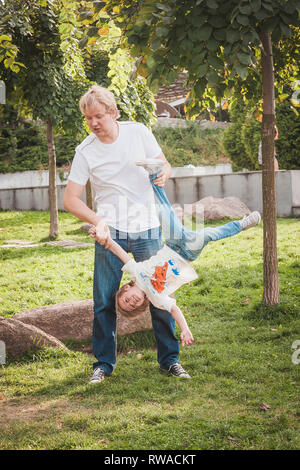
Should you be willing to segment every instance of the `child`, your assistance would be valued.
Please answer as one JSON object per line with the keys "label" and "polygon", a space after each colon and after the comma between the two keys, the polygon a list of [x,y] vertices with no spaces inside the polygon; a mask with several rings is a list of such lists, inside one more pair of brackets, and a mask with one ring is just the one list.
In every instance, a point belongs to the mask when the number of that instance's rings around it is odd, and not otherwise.
{"label": "child", "polygon": [[[158,159],[149,159],[142,162],[136,162],[138,166],[143,166],[149,173],[155,196],[161,225],[165,239],[165,246],[149,259],[138,263],[114,241],[110,238],[105,246],[123,261],[124,265],[122,271],[128,273],[133,281],[123,286],[116,294],[116,304],[120,313],[129,317],[133,318],[141,313],[150,301],[155,306],[170,312],[181,330],[181,338],[182,346],[191,345],[194,340],[193,336],[181,311],[177,305],[175,298],[171,296],[175,290],[184,284],[192,281],[199,277],[189,263],[197,259],[205,245],[210,241],[214,241],[238,234],[241,230],[245,230],[258,224],[261,219],[259,212],[253,212],[242,220],[230,222],[217,228],[205,228],[199,231],[192,231],[185,228],[180,221],[173,210],[163,188],[156,185],[154,181],[163,165],[162,161]],[[88,233],[95,238],[95,229],[93,226]]]}

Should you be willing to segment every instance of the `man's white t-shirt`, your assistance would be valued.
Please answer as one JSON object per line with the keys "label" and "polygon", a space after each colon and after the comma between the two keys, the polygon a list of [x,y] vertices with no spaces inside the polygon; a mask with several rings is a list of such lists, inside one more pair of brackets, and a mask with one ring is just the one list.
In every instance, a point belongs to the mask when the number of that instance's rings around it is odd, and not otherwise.
{"label": "man's white t-shirt", "polygon": [[140,288],[143,290],[150,301],[155,307],[166,310],[170,312],[173,305],[176,304],[176,300],[168,296],[184,284],[193,281],[198,277],[196,272],[188,262],[177,253],[166,245],[148,260],[141,262],[136,262],[132,259],[125,264],[122,268],[122,272],[127,272]]}
{"label": "man's white t-shirt", "polygon": [[156,213],[154,196],[150,181],[148,172],[141,167],[136,166],[136,162],[148,158],[157,158],[162,151],[153,134],[148,130],[146,126],[140,123],[117,121],[119,129],[118,138],[111,144],[106,144],[100,141],[96,135],[92,133],[77,147],[68,179],[83,186],[90,179],[94,192],[97,214],[103,217],[106,224],[121,231],[135,233],[144,231],[159,226],[159,221]]}

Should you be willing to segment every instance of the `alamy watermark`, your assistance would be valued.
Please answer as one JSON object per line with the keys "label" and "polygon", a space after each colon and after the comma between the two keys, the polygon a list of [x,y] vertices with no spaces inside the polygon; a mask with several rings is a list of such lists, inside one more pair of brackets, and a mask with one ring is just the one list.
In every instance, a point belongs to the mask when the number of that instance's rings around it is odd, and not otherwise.
{"label": "alamy watermark", "polygon": [[298,365],[300,362],[300,340],[295,340],[297,341],[294,341],[291,348],[294,350],[295,350],[292,355],[292,363],[296,365]]}
{"label": "alamy watermark", "polygon": [[4,341],[0,340],[0,365],[4,365],[6,362],[6,346]]}
{"label": "alamy watermark", "polygon": [[5,84],[3,80],[0,80],[0,104],[5,104],[6,102],[6,88]]}

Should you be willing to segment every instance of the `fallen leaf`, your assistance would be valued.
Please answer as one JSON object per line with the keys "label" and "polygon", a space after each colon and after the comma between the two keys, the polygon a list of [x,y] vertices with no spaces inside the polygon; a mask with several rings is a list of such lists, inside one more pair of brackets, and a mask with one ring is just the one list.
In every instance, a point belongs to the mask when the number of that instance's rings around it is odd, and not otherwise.
{"label": "fallen leaf", "polygon": [[58,429],[62,429],[62,423],[58,423],[57,428]]}
{"label": "fallen leaf", "polygon": [[271,406],[265,403],[263,403],[260,405],[260,409],[264,410],[267,411],[265,410],[270,410],[271,408]]}
{"label": "fallen leaf", "polygon": [[235,442],[238,442],[238,439],[231,437],[233,436],[228,436],[228,440]]}
{"label": "fallen leaf", "polygon": [[0,395],[0,400],[4,400],[6,398],[2,395]]}
{"label": "fallen leaf", "polygon": [[241,303],[245,304],[249,304],[249,298],[247,298]]}

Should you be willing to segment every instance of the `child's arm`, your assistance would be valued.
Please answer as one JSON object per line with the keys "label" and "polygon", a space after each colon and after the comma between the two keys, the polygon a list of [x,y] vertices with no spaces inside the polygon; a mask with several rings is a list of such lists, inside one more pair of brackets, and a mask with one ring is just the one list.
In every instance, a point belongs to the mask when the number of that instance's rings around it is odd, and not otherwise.
{"label": "child's arm", "polygon": [[[109,236],[108,237],[105,243],[105,248],[108,249],[121,260],[125,264],[132,259],[128,253]],[[101,240],[99,240],[96,234],[96,229],[93,225],[89,230],[89,233],[91,237],[97,239],[95,240],[101,244],[103,244],[103,242],[101,243]]]}
{"label": "child's arm", "polygon": [[192,344],[194,340],[193,336],[181,311],[178,306],[175,304],[171,307],[171,312],[170,312],[174,319],[177,323],[181,330],[181,335],[180,335],[182,343],[182,346],[186,345],[190,345]]}

